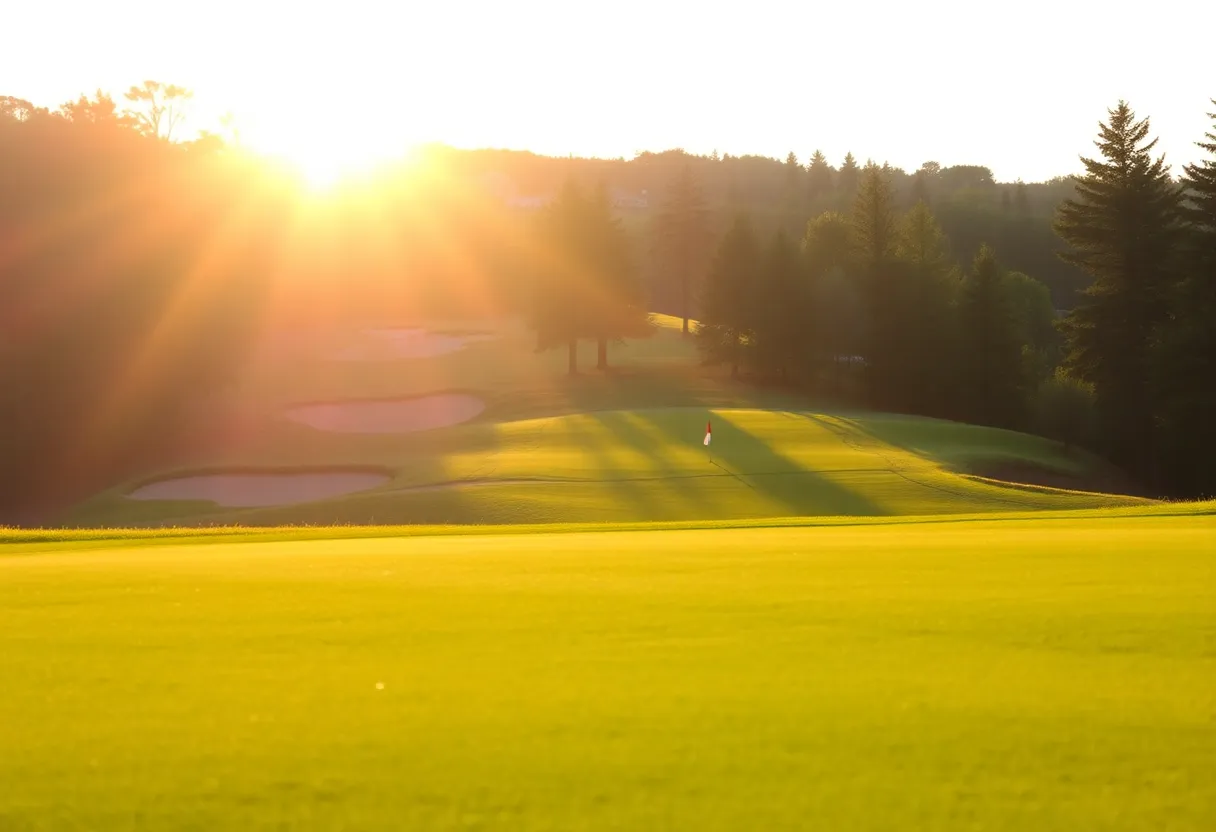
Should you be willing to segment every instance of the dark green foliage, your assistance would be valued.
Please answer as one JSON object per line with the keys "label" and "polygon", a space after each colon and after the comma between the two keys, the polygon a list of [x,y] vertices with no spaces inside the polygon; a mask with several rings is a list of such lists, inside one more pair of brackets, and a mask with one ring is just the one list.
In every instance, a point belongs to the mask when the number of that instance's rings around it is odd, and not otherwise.
{"label": "dark green foliage", "polygon": [[[1207,141],[1197,143],[1209,156],[1196,164],[1184,166],[1186,199],[1183,208],[1186,225],[1182,259],[1183,274],[1171,297],[1166,324],[1160,328],[1155,366],[1158,391],[1162,398],[1161,417],[1165,456],[1169,461],[1172,478],[1179,494],[1216,495],[1216,129],[1205,134]],[[1216,112],[1208,115],[1216,122]]]}
{"label": "dark green foliage", "polygon": [[[997,184],[986,166],[925,163],[913,174],[847,157],[837,172],[817,150],[803,168],[795,157],[697,156],[676,149],[619,160],[547,159],[527,153],[431,148],[422,180],[387,179],[374,223],[390,229],[391,242],[375,241],[366,223],[339,212],[302,231],[295,227],[299,197],[279,175],[240,161],[217,135],[170,143],[189,92],[171,85],[146,84],[128,94],[133,114],[100,91],[51,111],[15,97],[0,97],[0,456],[8,498],[33,468],[99,470],[101,456],[126,460],[180,433],[184,413],[230,385],[271,308],[279,326],[377,320],[392,324],[426,315],[526,313],[542,347],[568,347],[574,370],[579,339],[596,340],[604,368],[609,341],[647,333],[634,242],[649,231],[652,250],[649,308],[702,319],[697,334],[707,357],[765,377],[848,395],[885,408],[1040,430],[1070,443],[1093,444],[1167,493],[1216,494],[1216,134],[1207,133],[1207,160],[1186,167],[1181,190],[1152,155],[1147,126],[1123,102],[1111,112],[1083,178]],[[507,195],[557,200],[536,215],[478,184],[493,176],[511,180]],[[606,188],[663,195],[657,210],[612,206]],[[712,241],[735,211],[745,212],[715,249]],[[1011,271],[1003,275],[986,243],[998,250]],[[953,264],[975,260],[965,282]],[[1056,329],[1056,310],[1073,310]],[[603,183],[590,192],[575,182]]]}
{"label": "dark green foliage", "polygon": [[699,279],[704,275],[710,250],[711,231],[709,210],[691,167],[686,164],[680,169],[654,222],[654,247],[658,269],[658,290],[678,305],[679,315],[683,320],[683,333],[689,335],[689,320],[695,313],[694,305],[699,291]]}
{"label": "dark green foliage", "polygon": [[822,384],[839,394],[845,390],[847,379],[853,367],[850,360],[861,355],[868,330],[861,285],[856,278],[855,257],[851,225],[847,217],[835,212],[820,214],[808,223],[803,242],[803,252],[811,296],[809,324],[813,333],[811,361]]}
{"label": "dark green foliage", "polygon": [[1068,448],[1078,446],[1094,448],[1096,440],[1093,387],[1069,375],[1063,368],[1057,368],[1052,375],[1040,382],[1034,394],[1032,404],[1032,427],[1037,433],[1061,442]]}
{"label": "dark green foliage", "polygon": [[1156,480],[1157,436],[1152,347],[1157,330],[1169,315],[1170,288],[1177,273],[1179,191],[1170,181],[1163,160],[1150,155],[1157,140],[1148,140],[1150,122],[1138,119],[1126,102],[1120,102],[1100,128],[1099,159],[1082,158],[1087,173],[1076,180],[1076,195],[1061,204],[1055,226],[1057,233],[1073,248],[1063,255],[1093,279],[1083,299],[1062,324],[1068,347],[1067,366],[1079,379],[1094,384],[1096,403],[1108,453],[1140,475]]}
{"label": "dark green foliage", "polygon": [[1019,340],[1024,347],[1026,377],[1029,381],[1037,383],[1050,377],[1060,360],[1060,336],[1056,326],[1057,318],[1048,288],[1040,282],[1020,272],[1007,272],[1003,278],[1004,287],[1017,328]]}
{"label": "dark green foliage", "polygon": [[1001,427],[1017,427],[1023,418],[1025,401],[1025,387],[1023,373],[1022,344],[1001,271],[992,250],[984,246],[977,255],[970,274],[963,283],[959,308],[960,332],[959,380],[962,387],[962,411],[967,421]]}
{"label": "dark green foliage", "polygon": [[[233,383],[261,326],[272,272],[268,265],[279,235],[258,232],[282,210],[271,198],[252,199],[241,169],[137,132],[106,97],[67,104],[59,115],[8,100],[0,113],[0,249],[0,390],[0,509],[31,508],[43,501],[107,484],[107,474],[137,458],[181,443],[191,412]],[[233,216],[242,216],[247,228],[233,229]]]}
{"label": "dark green foliage", "polygon": [[754,364],[761,370],[775,372],[785,381],[802,369],[808,356],[811,339],[810,295],[802,260],[796,247],[783,231],[777,231],[764,254],[759,290],[764,302],[754,311],[752,330],[754,335],[751,353]]}
{"label": "dark green foliage", "polygon": [[798,160],[796,154],[791,151],[788,153],[784,163],[788,190],[791,196],[801,197],[804,190],[804,186],[806,171],[801,165]]}
{"label": "dark green foliage", "polygon": [[729,363],[735,376],[744,358],[744,349],[755,324],[755,313],[763,299],[756,296],[760,252],[750,220],[744,215],[739,215],[719,243],[706,279],[702,316],[697,332],[699,345],[709,361]]}
{"label": "dark green foliage", "polygon": [[835,172],[821,151],[815,150],[808,165],[807,178],[807,186],[809,199],[813,205],[829,196],[833,189]]}
{"label": "dark green foliage", "polygon": [[947,251],[947,243],[927,204],[918,203],[903,219],[897,251],[902,262],[907,266],[905,283],[899,292],[901,304],[899,315],[900,329],[904,332],[902,353],[907,373],[914,383],[907,387],[906,407],[914,412],[941,416],[950,415],[957,393],[954,367],[958,346],[958,329],[954,311],[959,289]]}
{"label": "dark green foliage", "polygon": [[573,181],[566,183],[559,198],[547,208],[540,221],[536,263],[536,290],[531,324],[537,334],[537,348],[544,349],[565,345],[569,352],[569,372],[577,372],[577,341],[586,337],[597,341],[597,368],[607,368],[607,341],[646,333],[645,295],[635,272],[627,238],[619,220],[612,215],[605,190],[601,187],[587,195]]}
{"label": "dark green foliage", "polygon": [[893,194],[889,177],[876,165],[868,163],[863,173],[860,186],[851,215],[859,264],[865,269],[872,269],[893,260],[898,240],[898,224],[893,207]]}
{"label": "dark green foliage", "polygon": [[[861,173],[855,157],[840,175],[824,160],[817,164],[813,153],[804,173],[804,194],[790,195],[790,171],[784,159],[753,156],[697,156],[678,150],[642,153],[632,160],[551,159],[520,151],[480,150],[458,152],[462,167],[479,175],[504,176],[516,183],[520,193],[539,197],[556,193],[569,175],[585,182],[605,181],[610,186],[635,193],[647,188],[659,213],[682,169],[688,168],[703,194],[713,235],[702,244],[699,274],[703,274],[713,250],[713,236],[723,231],[736,211],[747,210],[763,239],[780,228],[799,238],[807,219],[827,210],[850,211]],[[990,170],[977,166],[957,166],[944,175],[941,165],[929,161],[911,175],[894,168],[888,171],[897,210],[906,210],[922,199],[930,204],[949,241],[954,260],[969,263],[983,241],[999,249],[1008,268],[1029,274],[1049,285],[1057,308],[1069,309],[1087,281],[1079,271],[1056,256],[1065,247],[1052,231],[1051,222],[1057,204],[1072,193],[1072,184],[1063,177],[1046,183],[1028,183],[1024,188],[1025,210],[1001,211],[1001,190],[1011,190],[1017,210],[1019,190],[1012,184],[992,185]],[[653,298],[658,311],[681,315],[678,292],[661,263],[654,259]],[[644,211],[626,219],[633,232],[647,234],[646,246],[656,241],[653,222],[630,222],[649,218]]]}
{"label": "dark green foliage", "polygon": [[1029,210],[1029,204],[1026,184],[1020,179],[1016,183],[1014,193],[1014,208],[1020,214],[1026,214]]}
{"label": "dark green foliage", "polygon": [[836,176],[837,192],[845,201],[851,200],[856,194],[861,180],[861,170],[853,154],[848,152]]}
{"label": "dark green foliage", "polygon": [[868,334],[863,352],[871,400],[874,405],[895,410],[907,410],[911,388],[918,382],[910,371],[906,346],[913,334],[906,310],[909,269],[907,264],[896,259],[900,228],[893,207],[893,196],[888,175],[877,165],[869,162],[864,171],[851,216],[858,279],[868,318]]}

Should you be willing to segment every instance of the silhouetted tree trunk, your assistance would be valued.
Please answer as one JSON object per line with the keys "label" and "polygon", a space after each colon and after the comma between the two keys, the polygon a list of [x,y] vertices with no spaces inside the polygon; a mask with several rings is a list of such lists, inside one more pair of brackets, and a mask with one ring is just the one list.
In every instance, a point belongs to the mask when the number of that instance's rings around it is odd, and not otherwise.
{"label": "silhouetted tree trunk", "polygon": [[689,337],[689,281],[686,277],[681,280],[681,303],[682,325],[682,337]]}
{"label": "silhouetted tree trunk", "polygon": [[602,370],[608,369],[608,361],[607,352],[608,346],[606,338],[600,337],[597,343],[597,369]]}
{"label": "silhouetted tree trunk", "polygon": [[673,182],[670,190],[655,220],[656,245],[654,252],[658,255],[664,282],[664,295],[670,299],[670,279],[678,280],[679,314],[682,320],[682,336],[691,335],[689,321],[692,311],[691,305],[695,289],[693,283],[704,271],[703,258],[710,235],[708,208],[695,176],[686,164]]}
{"label": "silhouetted tree trunk", "polygon": [[568,371],[571,376],[577,374],[577,348],[578,344],[577,339],[571,339],[568,343]]}

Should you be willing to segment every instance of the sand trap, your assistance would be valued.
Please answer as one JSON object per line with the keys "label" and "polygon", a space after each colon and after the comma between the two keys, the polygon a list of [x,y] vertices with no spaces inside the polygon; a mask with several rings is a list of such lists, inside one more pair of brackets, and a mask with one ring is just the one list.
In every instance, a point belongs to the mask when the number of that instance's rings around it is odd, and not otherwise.
{"label": "sand trap", "polygon": [[319,430],[343,433],[393,434],[433,429],[462,423],[480,414],[485,408],[484,402],[476,397],[464,394],[441,394],[403,400],[379,401],[353,401],[303,405],[291,408],[285,414],[290,419]]}
{"label": "sand trap", "polygon": [[349,361],[384,360],[434,357],[462,350],[470,343],[491,340],[496,336],[484,333],[461,335],[433,333],[421,328],[367,329],[361,342],[348,347],[333,354],[333,359]]}
{"label": "sand trap", "polygon": [[370,472],[333,472],[228,474],[196,475],[149,483],[131,492],[126,497],[136,500],[204,500],[226,507],[253,507],[298,504],[331,498],[369,489],[385,484],[391,478],[386,474]]}

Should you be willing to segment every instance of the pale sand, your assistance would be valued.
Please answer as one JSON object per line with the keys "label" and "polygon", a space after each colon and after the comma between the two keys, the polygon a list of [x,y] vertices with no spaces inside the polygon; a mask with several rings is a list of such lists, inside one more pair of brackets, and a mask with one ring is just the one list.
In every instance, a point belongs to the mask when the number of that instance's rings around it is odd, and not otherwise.
{"label": "pale sand", "polygon": [[287,418],[319,430],[344,433],[395,434],[446,427],[468,421],[481,413],[485,407],[483,400],[464,394],[442,394],[410,399],[391,401],[353,401],[303,405],[291,408],[286,413]]}
{"label": "pale sand", "polygon": [[128,493],[127,498],[138,500],[204,500],[226,507],[257,507],[304,503],[332,498],[377,487],[389,481],[389,475],[370,472],[333,472],[230,474],[197,475],[153,482]]}
{"label": "pale sand", "polygon": [[400,328],[396,329],[377,329],[365,331],[365,340],[332,354],[334,359],[348,361],[387,360],[406,358],[427,358],[448,354],[463,349],[469,343],[491,340],[496,336],[488,334],[478,334],[457,336],[434,333],[418,328]]}

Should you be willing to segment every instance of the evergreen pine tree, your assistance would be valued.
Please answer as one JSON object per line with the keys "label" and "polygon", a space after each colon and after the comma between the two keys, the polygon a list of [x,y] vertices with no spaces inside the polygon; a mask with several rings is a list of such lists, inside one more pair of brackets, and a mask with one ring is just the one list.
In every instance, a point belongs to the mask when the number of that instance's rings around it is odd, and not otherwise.
{"label": "evergreen pine tree", "polygon": [[837,192],[847,205],[857,193],[861,176],[861,171],[853,154],[848,152],[837,174]]}
{"label": "evergreen pine tree", "polygon": [[705,273],[706,259],[710,241],[709,212],[697,180],[689,165],[685,164],[675,179],[655,221],[655,246],[659,261],[661,280],[674,282],[685,336],[689,335],[689,323],[698,289],[699,278]]}
{"label": "evergreen pine tree", "polygon": [[[1198,144],[1209,156],[1198,163],[1184,166],[1186,244],[1183,254],[1183,275],[1173,295],[1168,323],[1163,329],[1156,369],[1163,398],[1163,417],[1171,477],[1178,493],[1194,496],[1216,496],[1216,380],[1216,127]],[[1216,112],[1208,115],[1216,123]]]}
{"label": "evergreen pine tree", "polygon": [[534,299],[530,323],[537,334],[537,348],[542,350],[564,345],[568,348],[570,374],[576,373],[578,339],[595,338],[598,348],[597,367],[607,368],[607,341],[649,333],[643,293],[632,266],[628,238],[618,219],[613,216],[605,189],[601,186],[587,195],[572,181],[567,181],[558,197],[541,216]]}
{"label": "evergreen pine tree", "polygon": [[1078,378],[1093,385],[1097,412],[1110,455],[1156,485],[1155,461],[1157,442],[1151,342],[1168,314],[1169,291],[1175,271],[1174,253],[1179,234],[1179,189],[1170,181],[1163,159],[1150,156],[1156,140],[1149,140],[1149,119],[1138,120],[1126,102],[1120,101],[1101,126],[1097,145],[1101,159],[1081,158],[1087,173],[1075,179],[1076,193],[1057,210],[1055,232],[1072,247],[1063,257],[1093,279],[1080,302],[1062,323],[1068,349],[1067,366]]}
{"label": "evergreen pine tree", "polygon": [[760,282],[752,328],[755,343],[753,353],[755,363],[759,369],[776,373],[784,380],[788,380],[804,361],[808,332],[806,283],[803,279],[802,262],[797,249],[785,232],[779,229],[775,234],[764,255]]}
{"label": "evergreen pine tree", "polygon": [[909,408],[915,412],[931,415],[944,416],[950,414],[953,403],[953,358],[957,353],[954,335],[952,308],[957,290],[951,281],[952,275],[945,237],[927,204],[919,201],[902,220],[897,252],[899,256],[908,266],[906,285],[901,288],[904,329],[904,364],[914,383],[909,387]]}
{"label": "evergreen pine tree", "polygon": [[597,340],[597,369],[608,369],[608,341],[631,337],[643,337],[649,333],[644,292],[634,267],[629,238],[618,218],[614,217],[605,188],[601,185],[584,204],[582,223],[583,242],[579,257],[582,272],[591,283],[590,292],[591,305],[586,314],[590,334]]}
{"label": "evergreen pine tree", "polygon": [[817,149],[812,155],[808,166],[807,181],[808,195],[812,205],[816,205],[831,193],[833,186],[834,171],[824,155]]}
{"label": "evergreen pine tree", "polygon": [[898,222],[894,213],[892,187],[889,179],[876,164],[869,163],[863,172],[851,216],[857,253],[863,266],[869,268],[891,261],[894,257],[898,239]]}
{"label": "evergreen pine tree", "polygon": [[905,323],[906,270],[895,255],[899,237],[897,219],[894,212],[892,188],[888,177],[875,163],[868,163],[864,170],[851,217],[859,277],[869,321],[869,335],[864,353],[867,383],[873,405],[896,410],[908,409],[906,392],[912,382],[905,365],[907,354]]}
{"label": "evergreen pine tree", "polygon": [[806,173],[805,169],[801,166],[795,153],[790,150],[785,160],[785,167],[787,190],[791,196],[795,195],[800,196],[803,192],[804,177]]}
{"label": "evergreen pine tree", "polygon": [[837,392],[843,391],[845,373],[852,357],[863,352],[866,332],[863,299],[855,273],[852,227],[847,217],[835,212],[826,212],[808,222],[803,244],[804,258],[812,296],[810,303],[810,327],[813,337],[811,348],[812,355],[826,372]]}
{"label": "evergreen pine tree", "polygon": [[741,213],[718,244],[706,279],[701,319],[697,332],[698,345],[709,360],[730,362],[733,376],[737,376],[744,354],[745,343],[752,329],[755,303],[755,278],[760,259],[760,252],[750,220]]}
{"label": "evergreen pine tree", "polygon": [[1025,415],[1025,384],[1021,346],[1016,323],[1003,282],[1003,277],[992,250],[985,245],[976,256],[971,273],[963,284],[959,308],[961,335],[961,403],[963,416],[970,422],[1001,427],[1017,427]]}

